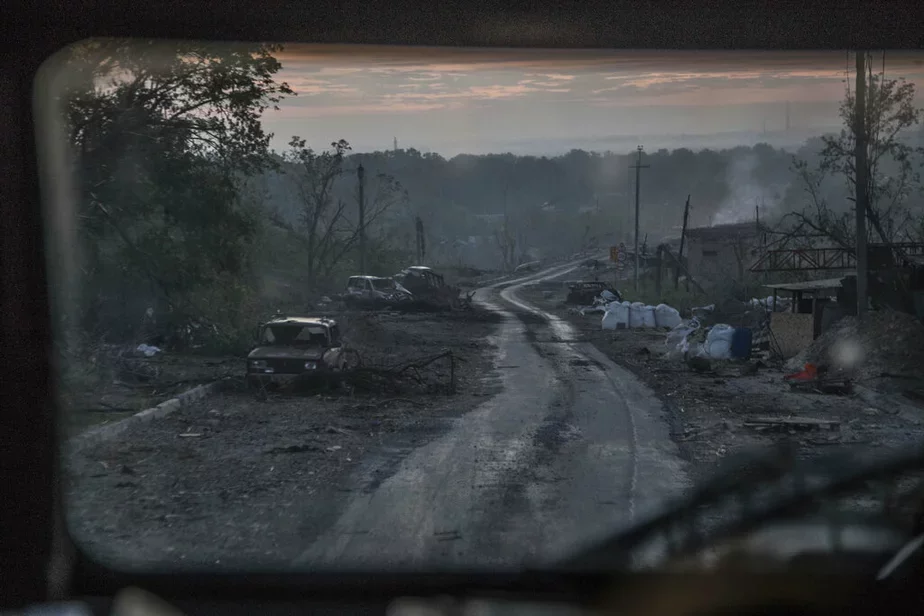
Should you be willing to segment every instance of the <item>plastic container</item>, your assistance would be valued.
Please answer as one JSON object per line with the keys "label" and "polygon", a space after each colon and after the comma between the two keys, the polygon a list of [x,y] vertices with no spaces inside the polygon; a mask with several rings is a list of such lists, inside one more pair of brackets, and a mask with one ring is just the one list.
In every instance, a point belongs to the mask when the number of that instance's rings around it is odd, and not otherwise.
{"label": "plastic container", "polygon": [[732,358],[745,360],[750,359],[752,347],[753,332],[750,328],[741,327],[734,329],[731,341],[730,350],[730,354]]}

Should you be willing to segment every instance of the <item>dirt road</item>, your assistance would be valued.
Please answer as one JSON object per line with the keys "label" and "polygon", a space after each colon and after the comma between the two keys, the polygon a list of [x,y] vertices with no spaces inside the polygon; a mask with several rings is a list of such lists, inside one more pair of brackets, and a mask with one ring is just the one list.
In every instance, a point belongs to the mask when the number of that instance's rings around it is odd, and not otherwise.
{"label": "dirt road", "polygon": [[667,495],[677,494],[684,484],[681,464],[660,414],[660,404],[648,389],[589,345],[570,342],[573,331],[568,324],[521,301],[516,294],[525,282],[570,271],[567,265],[513,284],[508,283],[480,291],[479,302],[505,317],[495,338],[498,354],[496,367],[502,375],[503,392],[464,416],[448,434],[409,455],[396,472],[371,493],[354,497],[336,523],[293,562],[298,565],[357,564],[371,566],[506,566],[560,558],[578,546],[635,519],[641,511]]}
{"label": "dirt road", "polygon": [[80,544],[116,564],[185,563],[210,567],[392,568],[511,567],[554,559],[643,515],[655,503],[684,489],[685,472],[653,392],[590,345],[576,341],[571,325],[528,304],[517,294],[526,282],[566,273],[571,266],[564,266],[479,291],[478,300],[495,318],[453,321],[441,316],[377,317],[377,345],[455,346],[465,362],[459,370],[463,393],[455,396],[413,395],[398,397],[285,397],[263,404],[234,391],[121,434],[117,440],[86,449],[69,457],[69,519]]}

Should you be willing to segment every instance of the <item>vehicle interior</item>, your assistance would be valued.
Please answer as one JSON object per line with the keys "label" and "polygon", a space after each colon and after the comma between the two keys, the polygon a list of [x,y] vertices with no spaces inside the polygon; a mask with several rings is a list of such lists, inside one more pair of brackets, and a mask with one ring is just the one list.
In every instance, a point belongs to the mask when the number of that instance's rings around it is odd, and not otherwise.
{"label": "vehicle interior", "polygon": [[[856,48],[919,49],[922,8],[911,4],[890,10],[859,3],[835,11],[812,5],[777,7],[736,2],[677,6],[667,11],[654,5],[583,3],[568,7],[559,4],[405,3],[336,5],[330,2],[220,3],[205,0],[175,4],[82,3],[38,7],[5,10],[0,97],[4,109],[2,170],[3,312],[2,448],[4,480],[0,590],[0,614],[121,615],[190,614],[492,614],[747,615],[924,613],[924,450],[918,445],[885,457],[850,458],[834,455],[804,463],[785,450],[716,465],[716,476],[660,512],[579,550],[568,561],[519,571],[459,570],[419,571],[289,568],[230,571],[183,567],[116,569],[72,541],[64,519],[62,490],[69,478],[63,471],[52,347],[54,331],[45,254],[69,249],[46,245],[45,229],[58,223],[42,216],[41,201],[56,185],[40,171],[33,98],[34,77],[43,61],[65,45],[94,36],[152,38],[573,49]],[[840,510],[839,499],[860,495],[876,504],[863,514]],[[299,329],[277,328],[267,342],[296,342]],[[327,345],[327,334],[303,328],[314,344]]]}

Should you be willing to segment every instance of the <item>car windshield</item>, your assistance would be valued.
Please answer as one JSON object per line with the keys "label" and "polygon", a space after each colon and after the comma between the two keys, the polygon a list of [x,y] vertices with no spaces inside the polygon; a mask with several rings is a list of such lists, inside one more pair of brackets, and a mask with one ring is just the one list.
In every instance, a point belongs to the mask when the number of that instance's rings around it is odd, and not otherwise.
{"label": "car windshield", "polygon": [[396,290],[396,285],[395,280],[390,278],[377,278],[372,281],[373,287],[377,290],[381,291]]}
{"label": "car windshield", "polygon": [[263,341],[269,344],[278,345],[313,346],[327,346],[328,336],[327,328],[320,326],[282,325],[272,325],[264,328]]}
{"label": "car windshield", "polygon": [[923,438],[924,360],[924,142],[918,86],[924,77],[921,52],[717,52],[380,47],[113,39],[80,40],[47,59],[36,79],[34,99],[54,329],[68,531],[81,551],[113,567],[302,570],[519,570],[547,566],[680,500],[741,451],[789,443],[805,461],[828,451],[881,452]]}

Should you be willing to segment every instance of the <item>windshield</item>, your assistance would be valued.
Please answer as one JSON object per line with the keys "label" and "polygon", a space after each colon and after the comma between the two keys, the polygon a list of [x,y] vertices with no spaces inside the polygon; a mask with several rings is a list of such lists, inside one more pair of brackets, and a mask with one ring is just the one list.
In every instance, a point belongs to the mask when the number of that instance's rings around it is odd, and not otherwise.
{"label": "windshield", "polygon": [[320,326],[307,326],[277,325],[275,326],[268,326],[264,329],[263,342],[270,344],[281,345],[316,346],[327,346],[328,336],[327,328]]}
{"label": "windshield", "polygon": [[390,278],[377,278],[372,281],[374,289],[382,291],[393,290],[397,289],[396,288],[396,284],[394,280]]}
{"label": "windshield", "polygon": [[[920,402],[924,388],[924,199],[919,53],[622,51],[369,47],[95,39],[74,44],[45,62],[35,88],[58,372],[69,531],[80,548],[112,566],[217,569],[509,570],[547,566],[682,499],[739,452],[790,443],[804,461],[829,451],[880,452],[923,439]],[[324,354],[285,352],[249,358],[256,338],[261,345],[326,346]],[[855,178],[865,144],[865,183]],[[411,295],[393,292],[396,272]]]}

